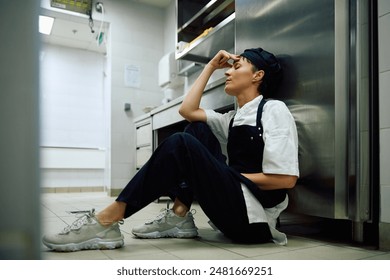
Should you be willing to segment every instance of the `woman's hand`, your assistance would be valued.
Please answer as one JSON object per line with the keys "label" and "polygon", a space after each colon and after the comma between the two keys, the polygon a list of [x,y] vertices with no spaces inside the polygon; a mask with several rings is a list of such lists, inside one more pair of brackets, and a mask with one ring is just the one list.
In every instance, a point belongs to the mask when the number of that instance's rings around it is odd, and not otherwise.
{"label": "woman's hand", "polygon": [[220,50],[214,57],[214,58],[210,60],[208,64],[215,69],[230,68],[232,65],[233,64],[228,61],[232,60],[234,62],[238,61],[240,58],[240,56],[238,55],[232,54],[224,50]]}

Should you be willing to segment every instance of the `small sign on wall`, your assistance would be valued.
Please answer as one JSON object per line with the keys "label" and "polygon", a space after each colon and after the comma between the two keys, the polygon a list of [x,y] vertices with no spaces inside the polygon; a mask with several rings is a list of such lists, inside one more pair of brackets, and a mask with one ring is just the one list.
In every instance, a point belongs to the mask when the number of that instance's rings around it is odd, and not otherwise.
{"label": "small sign on wall", "polygon": [[140,67],[137,65],[131,64],[127,64],[125,65],[124,78],[124,82],[126,87],[139,88],[140,88],[141,83],[140,78]]}

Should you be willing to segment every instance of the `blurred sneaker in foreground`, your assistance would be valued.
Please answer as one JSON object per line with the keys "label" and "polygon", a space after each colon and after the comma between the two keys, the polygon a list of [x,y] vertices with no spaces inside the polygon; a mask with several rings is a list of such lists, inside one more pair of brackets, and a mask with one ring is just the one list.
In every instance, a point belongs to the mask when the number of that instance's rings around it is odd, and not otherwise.
{"label": "blurred sneaker in foreground", "polygon": [[120,231],[118,222],[108,226],[104,226],[99,223],[95,215],[94,208],[90,211],[80,211],[83,215],[66,228],[60,233],[45,235],[42,240],[43,244],[54,251],[74,251],[85,250],[108,249],[113,249],[121,247],[124,245],[124,238]]}

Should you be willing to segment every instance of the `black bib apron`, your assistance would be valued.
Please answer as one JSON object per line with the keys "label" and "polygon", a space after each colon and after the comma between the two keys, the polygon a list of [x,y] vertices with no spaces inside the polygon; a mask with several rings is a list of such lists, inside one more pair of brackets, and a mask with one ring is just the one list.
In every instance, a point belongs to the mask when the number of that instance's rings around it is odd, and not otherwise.
{"label": "black bib apron", "polygon": [[236,176],[240,177],[240,181],[244,183],[258,200],[264,208],[271,208],[284,201],[287,191],[286,189],[265,191],[258,188],[252,181],[241,175],[241,173],[262,173],[262,168],[264,145],[263,136],[262,138],[263,130],[261,120],[263,108],[267,100],[262,99],[258,107],[256,122],[256,126],[242,125],[233,127],[234,118],[230,121],[227,149],[229,160],[229,166],[236,171]]}

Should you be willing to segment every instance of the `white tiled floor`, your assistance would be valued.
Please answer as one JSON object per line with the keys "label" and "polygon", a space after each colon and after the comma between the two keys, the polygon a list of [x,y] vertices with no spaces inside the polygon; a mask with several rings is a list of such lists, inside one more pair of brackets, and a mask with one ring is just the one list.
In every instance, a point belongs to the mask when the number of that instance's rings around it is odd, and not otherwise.
{"label": "white tiled floor", "polygon": [[[253,245],[234,244],[220,234],[214,231],[208,224],[208,220],[198,205],[193,205],[196,210],[195,220],[200,236],[195,239],[167,239],[147,240],[134,238],[131,232],[132,226],[137,225],[156,216],[161,209],[166,207],[166,202],[153,203],[135,215],[127,219],[121,227],[122,232],[125,237],[125,246],[115,250],[99,250],[65,253],[51,252],[42,244],[42,258],[49,260],[105,260],[109,259],[120,260],[173,260],[177,259],[186,260],[201,260],[208,259],[231,260],[255,259],[272,260],[343,260],[367,259],[390,260],[390,252],[383,252],[376,249],[372,246],[366,246],[332,238],[324,238],[321,234],[321,230],[313,226],[316,222],[302,223],[302,218],[287,213],[282,214],[281,221],[282,227],[287,232],[289,241],[287,246],[279,246],[272,243]],[[115,199],[103,193],[89,193],[42,194],[42,233],[60,231],[68,224],[73,222],[74,216],[66,212],[73,210],[87,210],[94,208],[98,211],[102,209]]]}

